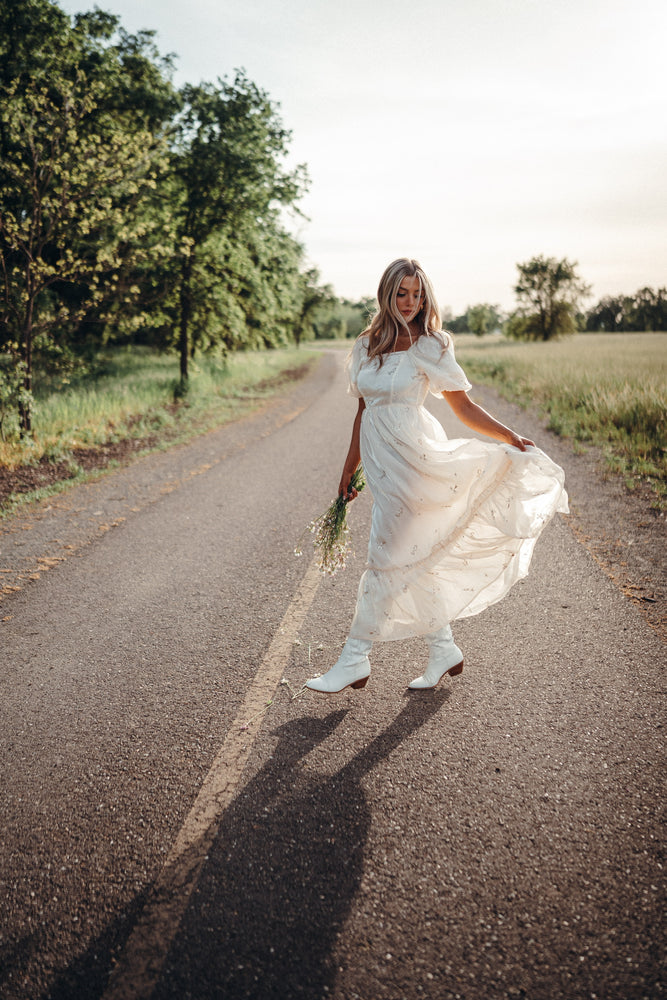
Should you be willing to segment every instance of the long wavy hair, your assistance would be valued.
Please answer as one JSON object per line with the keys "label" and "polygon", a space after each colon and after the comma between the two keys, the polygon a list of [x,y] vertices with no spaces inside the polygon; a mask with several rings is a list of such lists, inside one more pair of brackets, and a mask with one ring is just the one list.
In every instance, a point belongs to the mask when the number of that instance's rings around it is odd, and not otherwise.
{"label": "long wavy hair", "polygon": [[418,277],[420,285],[420,299],[423,295],[423,305],[412,321],[417,323],[419,331],[418,335],[434,333],[441,329],[441,318],[433,287],[418,261],[408,258],[399,258],[391,263],[385,270],[380,280],[377,294],[378,308],[369,325],[360,335],[368,337],[368,359],[378,357],[378,364],[382,364],[385,354],[391,351],[401,328],[409,332],[408,323],[398,309],[396,301],[398,291],[402,281],[407,277]]}

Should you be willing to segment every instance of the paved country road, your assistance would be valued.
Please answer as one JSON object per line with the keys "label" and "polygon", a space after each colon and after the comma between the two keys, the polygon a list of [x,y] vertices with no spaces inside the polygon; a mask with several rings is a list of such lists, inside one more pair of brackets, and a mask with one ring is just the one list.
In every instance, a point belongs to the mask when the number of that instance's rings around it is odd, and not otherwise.
{"label": "paved country road", "polygon": [[[491,1000],[495,998],[631,1000],[664,996],[662,829],[664,717],[659,699],[666,648],[632,603],[613,585],[561,516],[553,521],[537,547],[531,574],[503,603],[457,626],[455,634],[467,657],[464,674],[430,692],[407,694],[406,685],[424,664],[425,647],[419,640],[376,646],[368,687],[330,698],[299,690],[306,677],[331,665],[347,633],[368,530],[370,498],[363,493],[350,512],[357,554],[346,573],[324,580],[292,550],[303,526],[330,501],[338,479],[356,403],[345,396],[339,356],[330,353],[304,382],[261,414],[33,507],[4,526],[0,556],[7,593],[0,607],[0,745],[3,791],[0,803],[0,995],[4,998],[179,998],[335,998],[339,1000]],[[526,421],[519,429],[540,441],[540,429]],[[455,436],[445,403],[435,409]]]}

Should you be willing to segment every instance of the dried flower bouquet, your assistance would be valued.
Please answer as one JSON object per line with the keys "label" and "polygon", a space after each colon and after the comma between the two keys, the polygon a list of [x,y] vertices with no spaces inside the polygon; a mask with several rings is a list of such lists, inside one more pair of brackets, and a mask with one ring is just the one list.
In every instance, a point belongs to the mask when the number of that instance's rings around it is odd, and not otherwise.
{"label": "dried flower bouquet", "polygon": [[[307,530],[314,535],[313,546],[317,553],[316,564],[323,573],[333,576],[337,571],[345,568],[347,557],[351,548],[349,527],[347,523],[347,498],[340,494],[329,506],[326,511],[309,524]],[[359,465],[351,478],[349,487],[361,492],[365,485],[362,467]],[[300,543],[295,549],[295,554],[302,555],[302,549]]]}

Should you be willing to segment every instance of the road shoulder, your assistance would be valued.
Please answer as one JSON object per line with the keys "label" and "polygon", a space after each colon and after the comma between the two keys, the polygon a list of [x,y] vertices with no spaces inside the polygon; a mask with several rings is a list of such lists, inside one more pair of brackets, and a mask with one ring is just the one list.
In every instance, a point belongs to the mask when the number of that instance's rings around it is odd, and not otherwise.
{"label": "road shoulder", "polygon": [[500,420],[532,439],[566,470],[566,486],[569,495],[571,512],[566,521],[579,541],[615,584],[637,607],[647,622],[663,639],[667,638],[667,622],[665,618],[665,596],[667,592],[667,558],[665,552],[665,512],[652,509],[649,491],[630,493],[621,478],[605,472],[603,457],[597,448],[575,449],[572,442],[545,429],[544,422],[534,410],[524,409],[502,398],[489,387],[475,386],[471,396]]}

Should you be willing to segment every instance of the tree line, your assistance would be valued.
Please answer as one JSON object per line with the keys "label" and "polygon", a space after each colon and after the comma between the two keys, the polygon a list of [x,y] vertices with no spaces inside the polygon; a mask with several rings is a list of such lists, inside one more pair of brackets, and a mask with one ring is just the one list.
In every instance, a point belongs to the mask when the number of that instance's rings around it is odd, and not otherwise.
{"label": "tree line", "polygon": [[568,260],[538,255],[523,263],[517,264],[518,278],[514,291],[517,301],[516,309],[505,316],[498,305],[483,303],[469,307],[462,315],[455,317],[450,311],[445,317],[445,324],[452,333],[470,332],[478,336],[501,332],[508,337],[521,340],[546,341],[582,331],[597,332],[646,332],[667,331],[667,289],[641,288],[635,295],[607,296],[587,310],[583,310],[582,303],[590,295],[590,288],[577,273],[577,264]]}
{"label": "tree line", "polygon": [[70,18],[51,0],[0,0],[0,390],[15,399],[22,434],[30,433],[35,379],[66,379],[107,344],[146,343],[179,353],[181,392],[187,390],[190,359],[197,350],[275,347],[306,338],[335,300],[330,288],[321,284],[317,270],[305,267],[303,248],[286,229],[284,212],[295,213],[308,182],[305,166],[287,167],[290,139],[274,102],[239,69],[231,79],[174,88],[172,59],[159,54],[151,31],[128,34],[117,17],[98,9]]}
{"label": "tree line", "polygon": [[[585,311],[582,304],[590,295],[590,288],[577,272],[577,262],[538,255],[525,262],[516,264],[518,275],[513,291],[516,297],[516,306],[510,313],[504,313],[498,304],[480,303],[470,306],[458,317],[446,306],[442,311],[443,326],[453,333],[471,333],[481,337],[490,334],[500,334],[513,339],[533,341],[547,341],[579,332],[648,332],[667,331],[667,289],[644,287],[634,295],[607,296]],[[364,298],[356,302],[334,299],[324,321],[314,326],[315,337],[341,336],[355,337],[366,327],[375,307],[374,298]]]}

